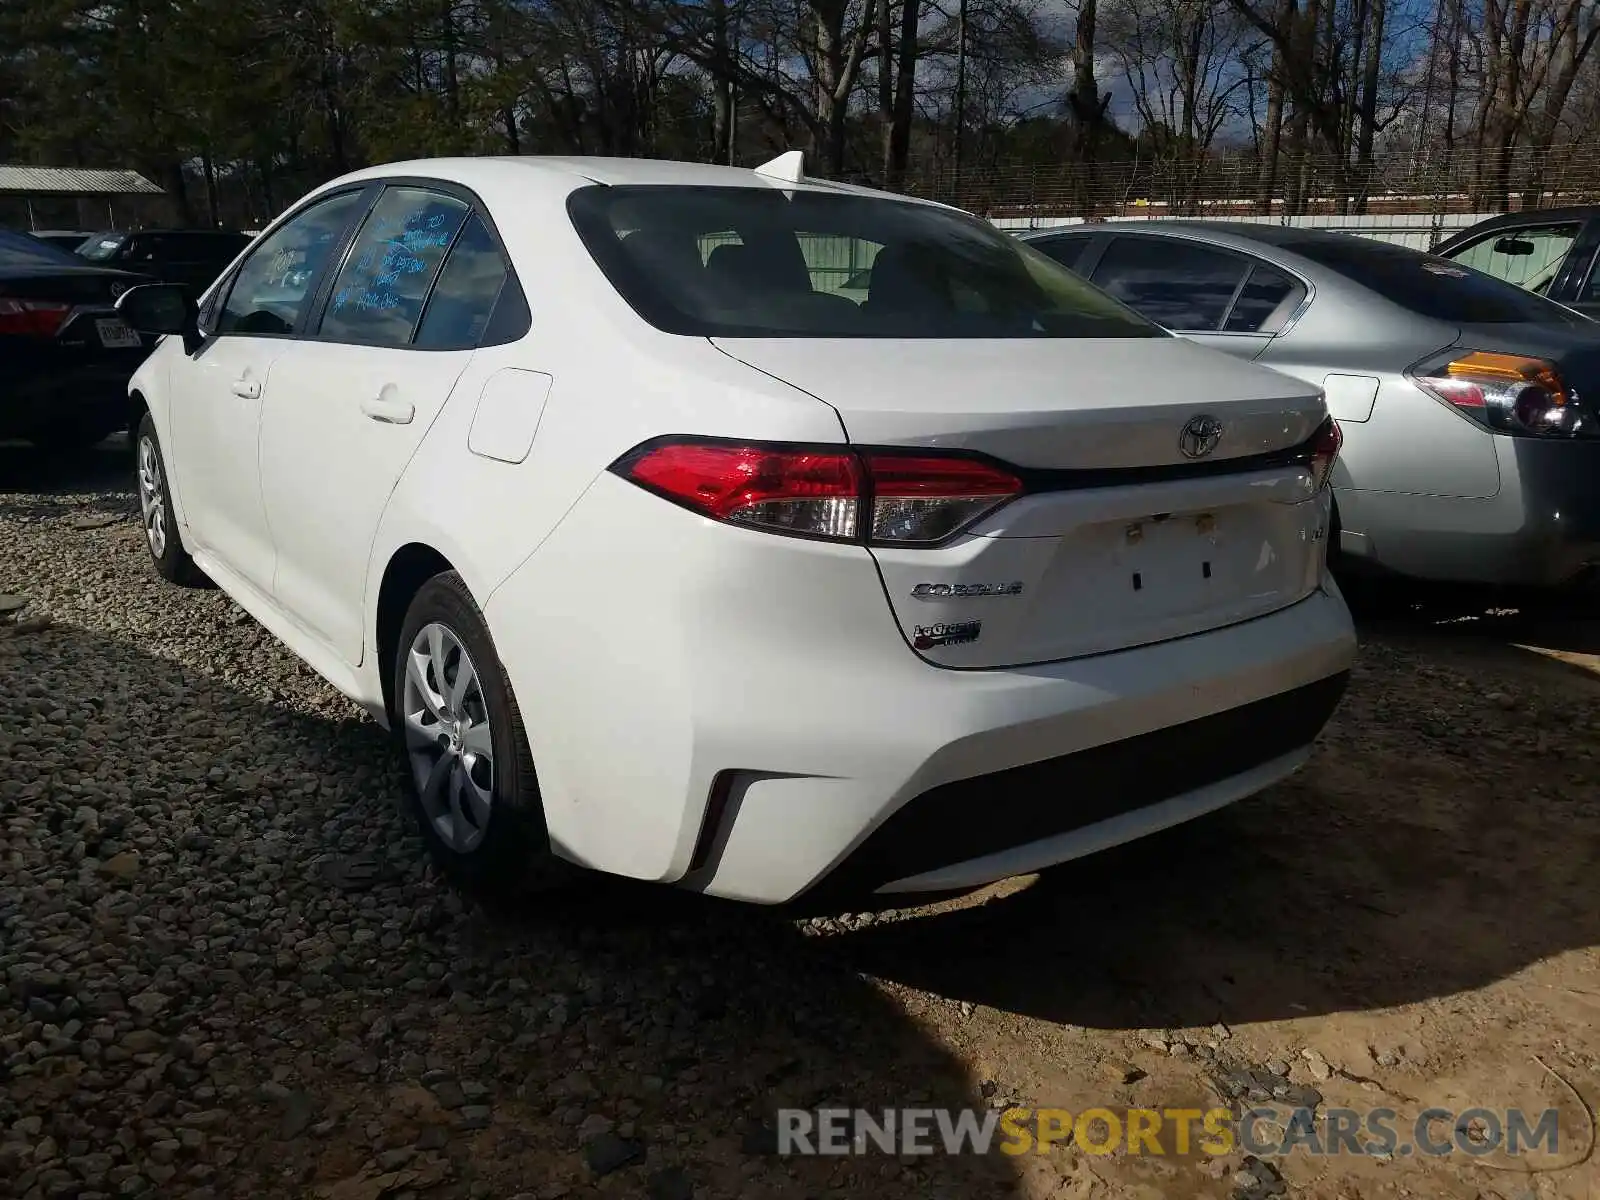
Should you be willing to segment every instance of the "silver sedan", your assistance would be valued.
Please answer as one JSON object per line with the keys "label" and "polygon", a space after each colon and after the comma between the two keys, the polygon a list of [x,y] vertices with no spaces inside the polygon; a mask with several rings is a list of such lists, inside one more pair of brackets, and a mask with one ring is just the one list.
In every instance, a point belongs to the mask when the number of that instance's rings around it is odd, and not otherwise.
{"label": "silver sedan", "polygon": [[1159,221],[1076,226],[1023,233],[1024,239],[1171,331],[1321,386],[1345,439],[1335,478],[1337,549],[1343,566],[1426,580],[1552,587],[1596,578],[1600,564],[1600,325],[1572,310],[1446,259],[1355,235],[1243,223]]}

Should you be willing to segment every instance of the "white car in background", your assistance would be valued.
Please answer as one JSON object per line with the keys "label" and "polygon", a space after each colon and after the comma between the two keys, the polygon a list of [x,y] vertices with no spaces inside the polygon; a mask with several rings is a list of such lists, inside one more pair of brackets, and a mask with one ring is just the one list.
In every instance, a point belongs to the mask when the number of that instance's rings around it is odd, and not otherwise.
{"label": "white car in background", "polygon": [[[1056,864],[1199,815],[1264,788],[1302,765],[1343,689],[1355,647],[1350,617],[1325,568],[1329,476],[1339,439],[1314,388],[1172,337],[1007,235],[951,208],[803,178],[794,154],[755,170],[636,160],[510,158],[418,161],[360,171],[318,189],[272,225],[197,304],[169,286],[134,289],[119,307],[137,328],[168,335],[133,379],[139,494],[156,569],[172,581],[208,575],[322,675],[389,726],[410,763],[416,813],[433,854],[462,883],[516,893],[562,862],[757,902],[957,889]],[[874,268],[864,302],[826,293],[801,248],[834,239]]]}

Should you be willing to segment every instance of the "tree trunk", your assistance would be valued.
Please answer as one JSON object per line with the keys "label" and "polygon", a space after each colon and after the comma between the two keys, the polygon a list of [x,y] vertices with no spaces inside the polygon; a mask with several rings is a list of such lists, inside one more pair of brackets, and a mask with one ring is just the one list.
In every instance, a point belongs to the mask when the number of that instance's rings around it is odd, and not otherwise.
{"label": "tree trunk", "polygon": [[1371,184],[1374,142],[1377,125],[1377,101],[1380,78],[1384,28],[1386,17],[1386,0],[1371,0],[1369,18],[1370,26],[1358,113],[1357,155],[1359,192],[1356,204],[1356,213],[1366,213]]}
{"label": "tree trunk", "polygon": [[1485,37],[1489,58],[1484,100],[1478,121],[1480,164],[1486,153],[1488,162],[1483,201],[1497,211],[1508,211],[1510,206],[1510,176],[1516,138],[1526,116],[1522,103],[1522,62],[1531,12],[1531,0],[1511,0],[1509,9],[1499,0],[1487,0],[1485,7]]}
{"label": "tree trunk", "polygon": [[[881,160],[880,165],[881,177],[887,179],[891,169],[892,151],[892,131],[894,115],[894,68],[892,0],[882,0],[878,9],[877,111],[879,130]],[[916,2],[916,0],[901,0],[902,4]]]}
{"label": "tree trunk", "polygon": [[458,41],[455,21],[454,0],[444,0],[441,13],[441,32],[444,45],[444,79],[446,102],[446,109],[452,140],[459,143],[464,135],[458,71]]}
{"label": "tree trunk", "polygon": [[[726,0],[711,0],[712,24],[711,66],[712,104],[712,161],[724,159],[731,144],[729,135],[734,117],[733,108],[734,79],[729,50],[729,21]],[[732,166],[732,158],[726,159]]]}
{"label": "tree trunk", "polygon": [[257,166],[261,184],[264,209],[263,224],[269,221],[279,213],[276,198],[275,176],[270,157],[258,160]]}
{"label": "tree trunk", "polygon": [[1450,20],[1448,42],[1448,85],[1446,93],[1447,108],[1443,141],[1447,162],[1453,158],[1457,118],[1457,103],[1460,92],[1461,63],[1460,58],[1460,40],[1462,33],[1462,24],[1460,0],[1446,0]]}
{"label": "tree trunk", "polygon": [[1075,171],[1079,215],[1087,218],[1095,215],[1096,199],[1092,187],[1094,168],[1110,96],[1100,94],[1094,68],[1097,39],[1097,0],[1080,0],[1074,44],[1074,85],[1068,97],[1069,108],[1073,116],[1077,141],[1078,160]]}
{"label": "tree trunk", "polygon": [[[1272,58],[1268,79],[1267,103],[1261,142],[1260,169],[1257,187],[1257,211],[1263,214],[1270,214],[1278,187],[1279,161],[1284,130],[1285,76],[1287,66],[1282,44],[1274,40]],[[1295,19],[1295,0],[1281,0],[1278,12],[1278,24],[1282,27]]]}
{"label": "tree trunk", "polygon": [[903,0],[898,42],[894,102],[886,177],[886,188],[896,191],[904,189],[908,164],[911,132],[915,108],[915,77],[918,52],[920,0]]}
{"label": "tree trunk", "polygon": [[191,226],[196,223],[194,210],[180,160],[173,159],[161,162],[158,170],[154,174],[168,194],[180,225]]}
{"label": "tree trunk", "polygon": [[1191,25],[1183,31],[1184,37],[1183,56],[1179,63],[1181,99],[1179,158],[1183,191],[1180,211],[1192,216],[1197,210],[1197,189],[1200,171],[1197,148],[1203,139],[1198,110],[1202,45],[1206,25],[1210,18],[1208,10],[1201,9],[1193,15]]}
{"label": "tree trunk", "polygon": [[202,164],[206,193],[209,227],[216,228],[220,226],[219,200],[215,167],[209,148],[202,150]]}
{"label": "tree trunk", "polygon": [[958,15],[958,41],[954,104],[953,103],[954,129],[953,153],[954,163],[954,179],[959,201],[959,194],[962,178],[966,115],[966,72],[968,35],[968,0],[959,0]]}
{"label": "tree trunk", "polygon": [[1352,172],[1349,166],[1353,151],[1359,139],[1360,102],[1368,28],[1370,17],[1370,0],[1353,0],[1351,48],[1348,79],[1343,84],[1344,95],[1339,116],[1340,160],[1345,166],[1341,188],[1338,193],[1338,212],[1347,215],[1360,200],[1355,194],[1359,187],[1359,170]]}
{"label": "tree trunk", "polygon": [[1522,206],[1527,209],[1537,207],[1543,195],[1551,150],[1577,76],[1600,35],[1600,23],[1594,24],[1586,32],[1580,30],[1584,6],[1580,0],[1568,0],[1561,14],[1548,82],[1544,90],[1543,106],[1529,137],[1532,160],[1524,186]]}
{"label": "tree trunk", "polygon": [[861,23],[847,41],[844,30],[850,0],[810,0],[813,16],[817,51],[816,110],[816,130],[823,139],[818,151],[827,174],[836,178],[844,173],[846,122],[849,96],[857,77],[868,32],[875,24],[876,0],[866,0]]}
{"label": "tree trunk", "polygon": [[1310,93],[1314,91],[1315,65],[1321,13],[1321,0],[1307,0],[1305,11],[1297,16],[1290,54],[1286,56],[1286,68],[1302,83],[1295,90],[1287,134],[1290,181],[1285,190],[1285,211],[1290,215],[1301,215],[1306,211],[1311,181],[1308,136],[1310,125]]}

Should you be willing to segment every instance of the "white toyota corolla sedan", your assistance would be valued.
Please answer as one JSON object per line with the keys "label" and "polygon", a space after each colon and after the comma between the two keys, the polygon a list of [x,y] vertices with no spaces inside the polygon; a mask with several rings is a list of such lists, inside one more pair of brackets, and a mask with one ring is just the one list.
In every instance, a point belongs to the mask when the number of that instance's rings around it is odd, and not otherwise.
{"label": "white toyota corolla sedan", "polygon": [[319,188],[270,226],[197,302],[164,284],[129,291],[120,310],[135,327],[166,336],[131,382],[139,494],[155,568],[173,582],[208,576],[322,675],[385,722],[408,760],[419,824],[436,857],[461,883],[512,894],[573,864],[755,902],[953,890],[1038,870],[1189,819],[1256,792],[1300,767],[1343,691],[1356,644],[1348,611],[1325,568],[1330,472],[1340,440],[1315,389],[1167,334],[1017,240],[948,207],[805,178],[793,153],[756,170],[636,160],[517,158],[418,161],[365,170]]}

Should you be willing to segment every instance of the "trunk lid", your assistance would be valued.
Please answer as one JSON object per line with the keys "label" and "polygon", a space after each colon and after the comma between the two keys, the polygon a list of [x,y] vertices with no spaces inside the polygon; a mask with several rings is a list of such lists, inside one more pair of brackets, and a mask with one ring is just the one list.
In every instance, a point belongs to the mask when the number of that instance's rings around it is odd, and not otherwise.
{"label": "trunk lid", "polygon": [[1324,414],[1317,389],[1308,384],[1170,336],[1166,338],[959,340],[809,339],[712,339],[724,353],[812,394],[838,411],[850,441],[862,445],[894,445],[978,451],[1026,468],[1102,468],[1170,465],[1187,462],[1179,447],[1179,435],[1189,418],[1204,413],[1222,420],[1226,430],[1209,461],[1249,456],[1297,444],[1309,437]]}
{"label": "trunk lid", "polygon": [[[888,601],[908,643],[928,661],[950,668],[998,668],[1053,661],[1180,637],[1247,620],[1295,603],[1321,584],[1330,503],[1296,452],[1314,437],[1327,412],[1318,390],[1302,382],[1174,338],[1064,341],[715,340],[722,351],[833,406],[854,445],[977,452],[1016,467],[1029,490],[942,546],[873,546]],[[1194,459],[1181,446],[1186,425],[1197,416],[1215,417],[1223,431],[1212,452]]]}
{"label": "trunk lid", "polygon": [[41,264],[37,266],[8,267],[0,278],[0,296],[73,304],[77,306],[112,308],[118,296],[133,286],[154,281],[148,277],[104,268],[61,266]]}

